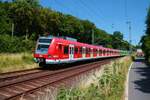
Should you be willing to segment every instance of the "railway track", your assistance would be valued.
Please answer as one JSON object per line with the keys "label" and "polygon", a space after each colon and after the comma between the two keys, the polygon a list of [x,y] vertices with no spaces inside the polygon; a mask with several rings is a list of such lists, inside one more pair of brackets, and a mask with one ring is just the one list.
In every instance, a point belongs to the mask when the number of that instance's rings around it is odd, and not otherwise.
{"label": "railway track", "polygon": [[30,97],[33,93],[40,90],[44,88],[46,88],[50,86],[54,86],[60,83],[65,80],[73,79],[73,77],[74,77],[81,74],[91,70],[95,68],[97,68],[101,66],[102,65],[109,63],[112,59],[108,59],[100,61],[85,64],[79,65],[73,67],[57,70],[54,71],[50,70],[42,70],[36,69],[36,70],[14,73],[4,74],[0,76],[0,100],[17,99],[18,99],[23,96],[26,98],[26,97]]}

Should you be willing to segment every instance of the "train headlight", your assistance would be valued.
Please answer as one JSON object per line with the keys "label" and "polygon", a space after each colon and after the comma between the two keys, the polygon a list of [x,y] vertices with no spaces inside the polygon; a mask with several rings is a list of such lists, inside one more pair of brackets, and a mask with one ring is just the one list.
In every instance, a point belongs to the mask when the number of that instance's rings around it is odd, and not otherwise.
{"label": "train headlight", "polygon": [[39,55],[39,57],[43,57],[43,55]]}

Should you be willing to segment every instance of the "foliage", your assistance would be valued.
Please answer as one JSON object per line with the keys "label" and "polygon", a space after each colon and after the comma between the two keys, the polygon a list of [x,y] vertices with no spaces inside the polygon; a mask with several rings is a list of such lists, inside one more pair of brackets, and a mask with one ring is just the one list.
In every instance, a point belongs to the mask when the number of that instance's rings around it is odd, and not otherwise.
{"label": "foliage", "polygon": [[[102,76],[101,77],[97,77],[98,82],[97,84],[93,83],[88,87],[84,89],[80,88],[76,88],[66,89],[64,88],[60,90],[57,96],[57,100],[121,100],[124,94],[124,83],[126,78],[126,74],[128,71],[129,63],[130,65],[131,61],[130,58],[126,58],[122,61],[116,61],[112,64],[114,65],[107,66],[104,68],[104,72]],[[128,62],[124,62],[125,59]]]}
{"label": "foliage", "polygon": [[[14,34],[16,39],[18,37],[22,39],[24,43],[32,41],[36,41],[39,35],[48,35],[48,34],[56,36],[68,36],[74,38],[75,38],[80,42],[92,44],[92,34],[94,34],[94,44],[96,45],[100,45],[111,48],[122,49],[126,49],[126,51],[129,47],[129,43],[123,40],[123,34],[117,31],[112,35],[108,34],[105,30],[99,29],[91,22],[87,20],[81,20],[73,16],[67,14],[63,14],[59,12],[51,10],[52,9],[41,7],[38,0],[13,0],[9,2],[0,2],[0,14],[3,16],[0,16],[0,34],[7,34],[11,35],[12,33],[11,32],[12,24],[14,24]],[[15,45],[21,45],[20,42],[15,43],[19,43]],[[8,51],[10,51],[5,49],[3,52]],[[119,41],[123,41],[127,43],[123,43]],[[117,37],[120,40],[116,40]],[[9,43],[13,43],[12,41]],[[121,45],[121,46],[118,45],[122,44]],[[7,47],[8,46],[4,47],[7,48]]]}
{"label": "foliage", "polygon": [[12,53],[19,52],[25,52],[26,51],[31,52],[33,49],[35,45],[35,43],[33,41],[29,40],[24,40],[23,38],[13,37],[13,38],[9,35],[5,34],[7,35],[0,35],[0,45],[1,49],[0,47],[0,52],[8,52]]}
{"label": "foliage", "polygon": [[117,31],[116,30],[113,34],[113,38],[114,37],[120,40],[123,40],[123,34],[121,32]]}
{"label": "foliage", "polygon": [[37,68],[38,66],[34,63],[33,58],[31,53],[27,53],[23,52],[25,53],[13,53],[15,54],[7,53],[0,53],[0,73],[9,72],[28,69],[34,68]]}
{"label": "foliage", "polygon": [[0,19],[0,34],[6,33],[10,33],[11,31],[11,20],[8,16],[9,12],[8,12],[7,8],[9,5],[10,4],[5,4],[5,5],[2,3],[0,3],[0,16],[1,14]]}
{"label": "foliage", "polygon": [[115,31],[112,36],[113,40],[112,38],[113,42],[112,40],[113,46],[113,48],[117,49],[128,50],[129,50],[129,48],[130,44],[126,41],[123,40],[123,33],[119,32],[120,31]]}
{"label": "foliage", "polygon": [[141,39],[142,47],[141,45],[143,52],[144,50],[146,60],[149,62],[150,62],[150,8],[149,6],[148,15],[147,13],[146,27],[146,33]]}

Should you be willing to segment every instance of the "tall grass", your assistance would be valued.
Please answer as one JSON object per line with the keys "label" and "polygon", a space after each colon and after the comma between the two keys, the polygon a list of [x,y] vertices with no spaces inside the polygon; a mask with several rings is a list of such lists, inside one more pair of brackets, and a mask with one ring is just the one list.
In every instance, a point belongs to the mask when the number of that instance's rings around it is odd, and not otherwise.
{"label": "tall grass", "polygon": [[13,53],[15,54],[7,53],[1,53],[0,56],[0,71],[1,73],[4,72],[16,71],[19,70],[32,68],[37,67],[35,63],[34,65],[33,58],[33,57],[31,53]]}
{"label": "tall grass", "polygon": [[126,79],[126,74],[128,70],[128,68],[131,62],[131,59],[127,58],[123,58],[122,60],[116,61],[111,64],[106,66],[104,69],[104,71],[101,77],[96,77],[96,80],[98,80],[98,83],[93,82],[91,85],[86,88],[82,89],[80,87],[71,89],[60,89],[60,90],[57,96],[57,100],[119,100],[123,99],[124,91],[124,83]]}

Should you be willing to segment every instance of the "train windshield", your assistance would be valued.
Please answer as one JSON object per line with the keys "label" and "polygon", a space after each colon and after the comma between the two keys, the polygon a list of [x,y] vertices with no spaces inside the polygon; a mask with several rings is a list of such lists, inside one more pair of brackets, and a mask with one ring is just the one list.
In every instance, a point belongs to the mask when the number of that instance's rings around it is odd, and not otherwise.
{"label": "train windshield", "polygon": [[42,43],[51,43],[52,39],[39,39],[39,42]]}
{"label": "train windshield", "polygon": [[49,45],[45,45],[39,44],[37,48],[37,50],[43,50],[48,49]]}
{"label": "train windshield", "polygon": [[37,48],[36,53],[42,54],[46,54],[48,51],[49,45],[42,44],[38,44]]}
{"label": "train windshield", "polygon": [[43,37],[39,38],[39,39],[37,43],[36,53],[42,54],[46,54],[48,51],[48,49],[51,43],[52,39]]}

